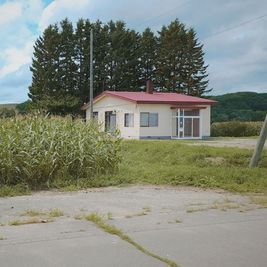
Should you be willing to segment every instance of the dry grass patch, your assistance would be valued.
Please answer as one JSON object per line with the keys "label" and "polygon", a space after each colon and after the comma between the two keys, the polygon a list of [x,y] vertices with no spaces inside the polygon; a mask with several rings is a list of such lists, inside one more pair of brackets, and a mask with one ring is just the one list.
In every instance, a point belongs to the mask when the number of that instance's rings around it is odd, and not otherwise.
{"label": "dry grass patch", "polygon": [[60,209],[54,209],[50,210],[47,214],[48,216],[54,218],[55,217],[59,217],[64,216],[63,210],[62,212]]}
{"label": "dry grass patch", "polygon": [[201,203],[197,204],[190,204],[188,208],[186,210],[187,213],[191,213],[195,212],[206,211],[212,209],[220,210],[222,211],[226,211],[232,209],[240,209],[240,212],[244,212],[251,209],[247,209],[246,205],[242,203],[239,203],[235,201],[228,198],[226,198],[221,201],[217,200],[216,200],[211,204],[205,204]]}
{"label": "dry grass patch", "polygon": [[267,208],[267,196],[251,196],[250,199],[250,204],[253,204],[259,206],[261,208]]}
{"label": "dry grass patch", "polygon": [[24,216],[33,217],[45,215],[45,213],[43,212],[31,209],[29,209],[20,214],[20,216]]}
{"label": "dry grass patch", "polygon": [[53,220],[51,219],[45,219],[35,218],[31,218],[33,219],[25,220],[13,220],[9,221],[8,225],[12,226],[16,226],[30,224],[48,223],[53,222]]}

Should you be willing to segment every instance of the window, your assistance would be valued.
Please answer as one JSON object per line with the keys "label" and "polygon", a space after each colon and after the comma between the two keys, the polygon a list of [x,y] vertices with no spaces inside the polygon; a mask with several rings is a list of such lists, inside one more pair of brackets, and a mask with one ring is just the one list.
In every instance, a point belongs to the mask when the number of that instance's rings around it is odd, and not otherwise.
{"label": "window", "polygon": [[[199,109],[193,109],[191,110],[184,110],[184,116],[199,116]],[[180,116],[183,116],[181,113]]]}
{"label": "window", "polygon": [[134,127],[134,114],[132,113],[125,113],[124,118],[124,127]]}
{"label": "window", "polygon": [[93,112],[93,119],[98,120],[98,112]]}
{"label": "window", "polygon": [[141,112],[140,115],[140,126],[143,127],[158,127],[158,113],[151,113],[145,112]]}

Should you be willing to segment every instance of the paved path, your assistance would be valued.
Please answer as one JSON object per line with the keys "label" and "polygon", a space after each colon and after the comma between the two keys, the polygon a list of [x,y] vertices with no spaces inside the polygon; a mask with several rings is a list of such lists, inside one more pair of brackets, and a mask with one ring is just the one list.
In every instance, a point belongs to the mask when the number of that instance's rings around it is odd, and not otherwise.
{"label": "paved path", "polygon": [[[237,267],[262,267],[267,265],[267,210],[253,204],[249,197],[235,195],[221,191],[201,190],[190,188],[181,188],[146,186],[145,187],[110,188],[71,193],[41,192],[34,195],[10,198],[0,198],[0,223],[5,225],[0,227],[0,236],[5,239],[0,240],[0,259],[1,267],[69,266],[112,267],[141,266],[146,267],[168,266],[163,263],[142,253],[129,244],[118,237],[104,232],[92,223],[87,221],[74,219],[75,215],[97,212],[106,216],[108,212],[113,219],[107,222],[121,229],[142,246],[163,257],[169,258],[175,261],[183,267],[214,267],[218,266]],[[13,226],[9,226],[8,222],[15,220],[25,220],[30,218],[21,215],[25,210],[30,209],[44,212],[54,208],[61,209],[64,213],[63,217],[54,218],[54,222]]]}

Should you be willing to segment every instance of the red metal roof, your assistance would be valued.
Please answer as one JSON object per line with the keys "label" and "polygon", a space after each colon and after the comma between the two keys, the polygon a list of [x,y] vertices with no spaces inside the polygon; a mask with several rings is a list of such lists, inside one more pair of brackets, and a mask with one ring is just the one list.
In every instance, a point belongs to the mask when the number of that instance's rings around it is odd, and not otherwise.
{"label": "red metal roof", "polygon": [[94,102],[96,102],[101,98],[105,96],[111,96],[137,103],[148,104],[202,104],[211,105],[216,103],[217,101],[212,100],[203,98],[195,97],[183,94],[174,93],[154,92],[151,94],[144,92],[136,92],[116,91],[105,91],[94,99]]}

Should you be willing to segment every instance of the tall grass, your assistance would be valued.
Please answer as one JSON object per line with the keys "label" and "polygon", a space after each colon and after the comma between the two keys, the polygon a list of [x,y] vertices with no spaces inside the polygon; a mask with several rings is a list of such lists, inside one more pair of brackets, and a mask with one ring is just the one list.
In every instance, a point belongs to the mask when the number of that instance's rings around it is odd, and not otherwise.
{"label": "tall grass", "polygon": [[112,173],[117,167],[120,160],[119,152],[120,148],[120,140],[100,131],[98,125],[91,123],[86,124],[80,120],[73,121],[71,118],[48,118],[40,116],[30,116],[21,118],[5,119],[0,119],[0,185],[14,185],[23,183],[27,185],[31,188],[49,187],[52,183],[63,183],[66,181],[74,181],[78,179],[89,179],[97,175],[107,173]]}

